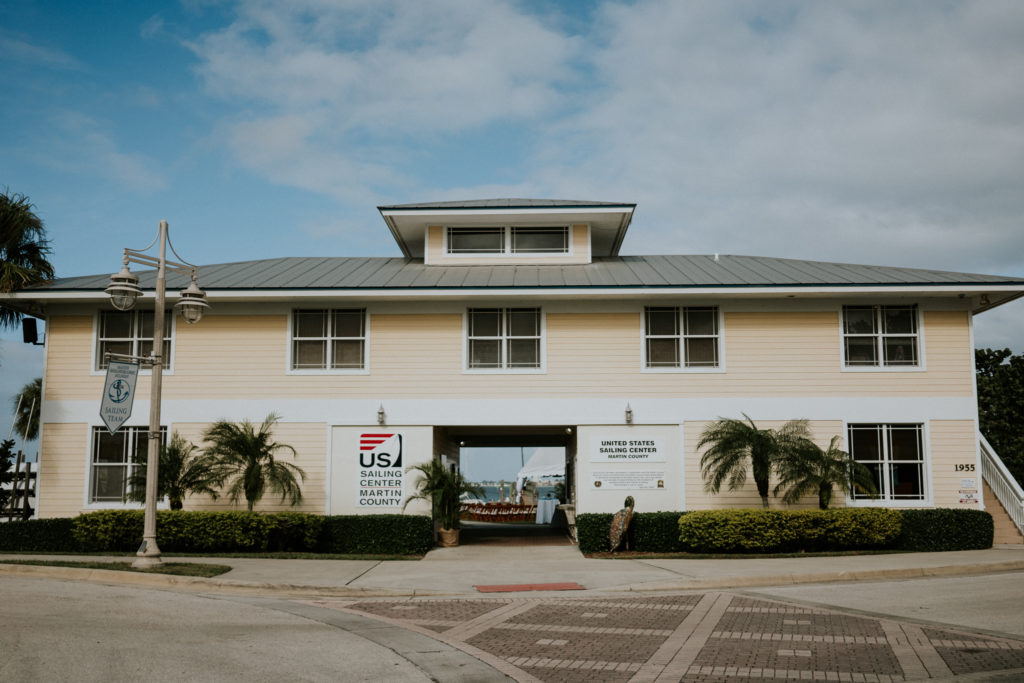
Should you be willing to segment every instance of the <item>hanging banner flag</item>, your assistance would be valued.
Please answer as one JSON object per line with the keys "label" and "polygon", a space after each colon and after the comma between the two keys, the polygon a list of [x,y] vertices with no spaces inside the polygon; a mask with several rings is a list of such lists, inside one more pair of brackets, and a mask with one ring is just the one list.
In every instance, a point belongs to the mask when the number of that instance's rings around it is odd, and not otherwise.
{"label": "hanging banner flag", "polygon": [[112,436],[131,415],[139,367],[138,363],[111,361],[108,367],[100,409],[100,416]]}
{"label": "hanging banner flag", "polygon": [[404,470],[402,462],[403,436],[397,433],[374,432],[360,434],[358,461],[358,479],[357,504],[361,507],[370,507],[401,508],[404,501]]}

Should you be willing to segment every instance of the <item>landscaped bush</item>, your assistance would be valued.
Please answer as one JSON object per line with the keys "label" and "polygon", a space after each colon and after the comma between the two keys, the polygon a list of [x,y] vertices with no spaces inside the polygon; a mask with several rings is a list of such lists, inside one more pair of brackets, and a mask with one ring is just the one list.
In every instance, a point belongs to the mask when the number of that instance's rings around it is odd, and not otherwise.
{"label": "landscaped bush", "polygon": [[[633,518],[632,527],[633,540],[636,550],[644,552],[678,552],[682,550],[679,540],[679,518],[685,514],[677,511],[663,512],[665,511],[636,513]],[[609,543],[607,530],[605,536],[605,544]]]}
{"label": "landscaped bush", "polygon": [[157,543],[162,551],[187,553],[248,552],[264,552],[269,550],[269,538],[275,514],[266,515],[244,511],[168,511],[157,512]]}
{"label": "landscaped bush", "polygon": [[434,544],[433,522],[430,517],[413,515],[384,514],[380,515],[353,515],[324,517],[319,546],[320,552],[351,554],[425,554]]}
{"label": "landscaped bush", "polygon": [[305,513],[289,512],[281,512],[270,516],[270,525],[268,541],[268,550],[280,552],[316,552],[320,542],[324,520],[324,516]]}
{"label": "landscaped bush", "polygon": [[[264,514],[241,511],[176,511],[162,510],[157,512],[157,543],[162,551],[191,553],[293,551],[315,551],[319,541],[323,518],[316,515],[289,512]],[[108,510],[81,515],[73,520],[74,534],[80,546],[85,550],[103,552],[131,552],[139,547],[143,532],[144,513],[139,510]]]}
{"label": "landscaped bush", "polygon": [[600,552],[608,552],[610,543],[610,527],[614,515],[610,513],[582,513],[576,515],[576,530],[578,546],[581,552],[586,554]]}
{"label": "landscaped bush", "polygon": [[911,551],[943,551],[992,548],[994,533],[993,519],[989,513],[981,510],[943,508],[939,509],[902,510],[902,530],[893,547],[897,549]]}
{"label": "landscaped bush", "polygon": [[[631,549],[642,552],[680,552],[678,521],[683,513],[675,511],[634,513],[630,531]],[[610,548],[610,527],[614,515],[609,513],[585,513],[576,516],[577,540],[582,553],[608,552]]]}
{"label": "landscaped bush", "polygon": [[[292,512],[265,514],[237,511],[198,512],[160,510],[157,514],[157,543],[162,551],[185,553],[272,552],[324,552],[350,554],[424,554],[433,546],[433,529],[430,517],[395,515],[336,516],[332,517]],[[51,550],[109,552],[132,552],[139,548],[143,532],[144,515],[142,510],[107,510],[88,513],[69,520],[39,520],[0,525],[0,550]]]}
{"label": "landscaped bush", "polygon": [[[73,534],[82,550],[100,552],[126,552],[138,550],[142,538],[144,517],[142,510],[104,510],[81,515],[73,519]],[[160,540],[158,535],[158,545]]]}
{"label": "landscaped bush", "polygon": [[7,551],[34,552],[76,552],[81,549],[72,532],[73,522],[72,518],[51,518],[8,522],[0,524],[0,550]]}
{"label": "landscaped bush", "polygon": [[770,553],[804,551],[832,551],[883,548],[891,545],[900,533],[900,512],[879,508],[858,509],[811,510],[803,511],[746,510],[696,511],[683,516],[679,519],[680,543],[685,551],[704,553]]}

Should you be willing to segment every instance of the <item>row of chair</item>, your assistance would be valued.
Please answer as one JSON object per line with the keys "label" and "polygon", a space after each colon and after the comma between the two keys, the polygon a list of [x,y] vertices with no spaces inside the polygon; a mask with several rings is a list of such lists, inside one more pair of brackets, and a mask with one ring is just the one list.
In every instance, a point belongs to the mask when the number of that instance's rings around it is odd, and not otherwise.
{"label": "row of chair", "polygon": [[462,503],[460,510],[461,518],[475,521],[496,522],[506,522],[535,521],[537,512],[537,506],[528,504],[500,503]]}

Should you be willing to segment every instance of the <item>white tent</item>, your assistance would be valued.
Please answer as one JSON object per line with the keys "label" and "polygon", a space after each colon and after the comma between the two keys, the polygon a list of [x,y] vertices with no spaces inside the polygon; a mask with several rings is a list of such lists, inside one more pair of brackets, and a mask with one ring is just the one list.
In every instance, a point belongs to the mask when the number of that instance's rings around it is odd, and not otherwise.
{"label": "white tent", "polygon": [[516,479],[517,499],[521,500],[523,488],[526,481],[539,478],[565,475],[565,450],[561,447],[538,447],[532,456],[518,473]]}

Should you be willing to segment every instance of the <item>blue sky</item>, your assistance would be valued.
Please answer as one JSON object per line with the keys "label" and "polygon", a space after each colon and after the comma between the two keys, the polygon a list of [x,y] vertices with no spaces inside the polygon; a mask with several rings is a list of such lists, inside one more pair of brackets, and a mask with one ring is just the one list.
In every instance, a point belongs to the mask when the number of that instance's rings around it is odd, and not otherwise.
{"label": "blue sky", "polygon": [[[0,112],[0,186],[29,196],[47,225],[59,276],[116,271],[122,247],[145,247],[162,218],[170,222],[173,242],[184,258],[201,264],[289,255],[399,255],[375,208],[386,203],[517,196],[638,202],[638,210],[622,252],[753,254],[1024,276],[1024,88],[1024,4],[1017,2],[681,2],[666,0],[611,2],[329,0],[134,2],[59,2],[8,0],[0,5],[0,54],[6,93]],[[1024,303],[1018,302],[978,317],[976,344],[1024,351]],[[42,356],[9,333],[0,338],[0,401],[38,373]]]}

